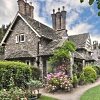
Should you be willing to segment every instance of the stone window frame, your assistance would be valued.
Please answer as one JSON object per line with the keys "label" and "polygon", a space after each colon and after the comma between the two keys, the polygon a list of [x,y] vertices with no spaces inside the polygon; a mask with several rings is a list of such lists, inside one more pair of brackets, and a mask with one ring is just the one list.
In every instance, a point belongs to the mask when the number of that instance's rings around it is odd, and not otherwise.
{"label": "stone window frame", "polygon": [[26,34],[22,33],[20,35],[20,42],[25,42],[25,35]]}
{"label": "stone window frame", "polygon": [[26,60],[25,62],[27,65],[31,65],[31,61],[30,60]]}
{"label": "stone window frame", "polygon": [[20,41],[19,36],[20,35],[16,34],[16,43],[19,43]]}

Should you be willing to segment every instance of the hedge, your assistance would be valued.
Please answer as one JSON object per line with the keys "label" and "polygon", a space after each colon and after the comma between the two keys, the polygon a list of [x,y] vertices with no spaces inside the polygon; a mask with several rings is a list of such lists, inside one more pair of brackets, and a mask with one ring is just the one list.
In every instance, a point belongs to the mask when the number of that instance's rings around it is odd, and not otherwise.
{"label": "hedge", "polygon": [[[39,69],[38,68],[34,68],[33,66],[33,68],[30,66],[26,64],[21,62],[7,61],[0,61],[0,88],[2,89],[3,88],[8,89],[12,86],[22,87],[26,87],[26,83],[29,82],[29,81],[32,77],[33,74],[35,78],[36,73],[40,72],[39,71]],[[37,69],[37,72],[33,71]]]}

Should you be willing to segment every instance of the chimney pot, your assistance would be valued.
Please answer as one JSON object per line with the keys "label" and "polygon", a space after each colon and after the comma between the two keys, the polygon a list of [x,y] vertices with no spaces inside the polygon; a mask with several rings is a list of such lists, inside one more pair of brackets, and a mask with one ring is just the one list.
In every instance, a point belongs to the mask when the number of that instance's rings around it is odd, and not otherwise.
{"label": "chimney pot", "polygon": [[65,6],[62,7],[64,12],[65,9]]}
{"label": "chimney pot", "polygon": [[53,14],[55,14],[55,9],[53,9]]}
{"label": "chimney pot", "polygon": [[27,0],[24,1],[27,3]]}
{"label": "chimney pot", "polygon": [[60,12],[60,8],[58,8],[58,12]]}
{"label": "chimney pot", "polygon": [[32,6],[32,2],[30,2],[31,7]]}

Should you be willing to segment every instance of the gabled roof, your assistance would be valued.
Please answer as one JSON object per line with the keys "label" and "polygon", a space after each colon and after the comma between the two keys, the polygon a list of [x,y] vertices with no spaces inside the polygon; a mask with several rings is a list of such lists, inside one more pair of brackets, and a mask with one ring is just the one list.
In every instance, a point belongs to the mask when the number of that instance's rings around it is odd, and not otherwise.
{"label": "gabled roof", "polygon": [[79,60],[84,60],[85,59],[81,54],[76,51],[74,53],[74,58],[81,59]]}
{"label": "gabled roof", "polygon": [[53,29],[35,20],[29,17],[19,13],[17,13],[13,21],[5,35],[1,42],[1,45],[4,43],[11,30],[11,29],[18,17],[20,17],[30,28],[38,37],[44,37],[50,39],[57,39],[59,37]]}
{"label": "gabled roof", "polygon": [[59,37],[56,33],[56,31],[49,27],[45,25],[38,21],[36,21],[36,20],[29,17],[21,14],[21,15],[32,27],[32,28],[36,30],[41,37],[44,37],[50,39],[57,39]]}
{"label": "gabled roof", "polygon": [[76,47],[79,48],[85,48],[85,45],[87,40],[89,36],[89,33],[83,33],[85,34],[81,34],[69,36],[69,40],[75,43]]}
{"label": "gabled roof", "polygon": [[42,52],[40,51],[39,55],[52,55],[53,51],[59,47],[61,47],[66,40],[69,40],[66,38],[61,38],[63,39],[54,40],[49,43],[46,47],[47,48],[43,48]]}
{"label": "gabled roof", "polygon": [[37,36],[41,37],[31,26],[21,15],[20,13],[17,13],[14,19],[6,33],[1,42],[1,46],[3,44],[10,32],[12,27],[14,24],[18,16],[29,26],[32,30],[33,31],[35,32]]}

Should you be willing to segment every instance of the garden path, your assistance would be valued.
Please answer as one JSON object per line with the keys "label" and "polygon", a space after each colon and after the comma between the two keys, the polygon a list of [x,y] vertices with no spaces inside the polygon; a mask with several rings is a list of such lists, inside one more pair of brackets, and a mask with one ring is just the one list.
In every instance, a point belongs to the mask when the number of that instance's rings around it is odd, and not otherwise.
{"label": "garden path", "polygon": [[53,94],[47,93],[43,90],[41,90],[42,95],[53,97],[58,99],[59,100],[80,100],[80,96],[87,90],[98,85],[100,85],[100,78],[94,83],[82,86],[77,86],[79,87],[75,89],[70,93],[55,93]]}

